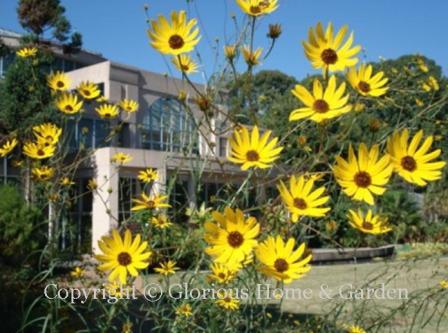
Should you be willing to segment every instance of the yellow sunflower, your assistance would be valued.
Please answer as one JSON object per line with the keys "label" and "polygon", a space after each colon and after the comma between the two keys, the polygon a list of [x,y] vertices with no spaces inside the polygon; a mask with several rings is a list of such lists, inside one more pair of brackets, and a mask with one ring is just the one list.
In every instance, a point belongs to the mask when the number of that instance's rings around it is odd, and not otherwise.
{"label": "yellow sunflower", "polygon": [[240,303],[238,299],[233,296],[231,290],[226,290],[228,291],[220,291],[217,293],[217,297],[216,304],[221,307],[227,310],[233,311],[239,309]]}
{"label": "yellow sunflower", "polygon": [[88,182],[87,186],[89,190],[93,191],[97,189],[98,187],[98,185],[95,179],[89,179]]}
{"label": "yellow sunflower", "polygon": [[184,90],[180,90],[178,93],[177,99],[183,104],[185,104],[186,100],[187,100],[188,96],[187,92]]}
{"label": "yellow sunflower", "polygon": [[161,229],[165,229],[171,226],[172,224],[166,215],[159,215],[156,217],[152,217],[151,220],[151,224],[155,226],[156,228]]}
{"label": "yellow sunflower", "polygon": [[131,210],[132,211],[138,211],[146,209],[150,209],[165,208],[172,207],[168,203],[164,202],[168,197],[169,196],[161,195],[153,195],[149,196],[144,193],[141,193],[140,197],[142,198],[140,199],[132,199],[134,205]]}
{"label": "yellow sunflower", "polygon": [[442,175],[441,169],[445,166],[446,162],[442,161],[436,162],[432,161],[441,155],[441,150],[439,149],[429,152],[434,139],[433,136],[429,136],[422,142],[424,133],[421,129],[412,139],[408,144],[409,134],[408,128],[400,132],[396,132],[388,139],[387,148],[389,154],[395,171],[404,179],[408,182],[421,186],[426,186],[428,181],[434,181],[440,179]]}
{"label": "yellow sunflower", "polygon": [[158,20],[151,21],[151,27],[148,31],[149,38],[151,39],[151,44],[155,49],[164,54],[174,55],[174,56],[192,51],[200,39],[199,30],[196,26],[197,22],[196,19],[192,19],[187,22],[186,12],[184,11],[177,12],[173,11],[171,14],[171,23],[163,16],[159,15]]}
{"label": "yellow sunflower", "polygon": [[427,81],[422,83],[422,89],[426,92],[430,92],[431,90],[438,91],[440,88],[440,86],[436,78],[432,76],[431,76],[426,80]]}
{"label": "yellow sunflower", "polygon": [[388,77],[384,77],[384,73],[385,72],[381,71],[373,75],[373,69],[372,65],[368,65],[362,64],[357,71],[355,67],[350,68],[347,74],[347,78],[350,83],[354,89],[358,91],[361,95],[365,96],[369,96],[376,97],[384,95],[389,89],[386,85],[388,81]]}
{"label": "yellow sunflower", "polygon": [[353,210],[349,210],[349,214],[347,216],[349,220],[349,224],[354,228],[366,233],[375,235],[380,234],[387,233],[393,229],[390,227],[386,218],[379,215],[374,215],[371,209],[369,209],[365,215],[360,209],[356,212]]}
{"label": "yellow sunflower", "polygon": [[242,127],[239,129],[234,130],[232,138],[230,140],[231,154],[227,157],[230,161],[238,164],[242,164],[241,169],[246,170],[253,167],[256,168],[267,168],[271,167],[274,161],[278,159],[283,148],[277,146],[278,138],[276,137],[269,141],[268,141],[271,135],[271,131],[267,131],[260,137],[258,127],[255,126],[250,134],[246,127]]}
{"label": "yellow sunflower", "polygon": [[38,51],[39,50],[35,47],[25,47],[17,51],[16,52],[17,56],[18,56],[22,58],[35,57]]}
{"label": "yellow sunflower", "polygon": [[280,236],[275,237],[269,236],[265,241],[259,244],[255,251],[256,257],[261,264],[259,270],[264,274],[277,280],[282,281],[287,284],[301,277],[312,268],[308,264],[312,258],[311,253],[304,258],[303,257],[305,250],[305,244],[303,243],[296,249],[294,251],[295,241],[293,238],[289,238],[285,243]]}
{"label": "yellow sunflower", "polygon": [[11,138],[13,139],[8,140],[3,144],[2,145],[0,149],[0,157],[4,157],[6,156],[13,151],[16,146],[17,146],[18,142],[16,138]]}
{"label": "yellow sunflower", "polygon": [[34,178],[39,181],[46,181],[50,179],[54,176],[54,168],[46,166],[42,166],[40,167],[36,167],[32,168],[32,171],[31,171]]}
{"label": "yellow sunflower", "polygon": [[65,91],[69,89],[70,87],[71,81],[69,77],[64,73],[60,71],[55,71],[57,72],[53,72],[47,76],[47,84],[50,88],[51,89],[55,91]]}
{"label": "yellow sunflower", "polygon": [[189,317],[192,316],[192,307],[188,304],[183,304],[177,307],[175,312],[177,316]]}
{"label": "yellow sunflower", "polygon": [[98,242],[99,247],[103,254],[95,256],[102,264],[98,267],[101,271],[110,272],[108,279],[110,281],[115,281],[118,279],[122,284],[126,284],[128,273],[135,278],[139,275],[138,270],[147,268],[149,264],[148,260],[152,254],[148,247],[148,241],[141,242],[141,237],[138,233],[134,239],[133,239],[130,231],[126,229],[123,240],[122,238],[117,230],[113,228],[111,236],[104,236]]}
{"label": "yellow sunflower", "polygon": [[95,108],[95,110],[100,117],[100,118],[105,119],[111,119],[117,117],[119,114],[119,110],[117,106],[112,104],[103,104]]}
{"label": "yellow sunflower", "polygon": [[33,132],[36,138],[38,143],[48,146],[57,144],[62,133],[62,129],[57,126],[57,125],[50,123],[43,123],[45,124],[38,125],[33,127]]}
{"label": "yellow sunflower", "polygon": [[420,99],[419,98],[415,98],[415,104],[420,107],[424,106],[424,102]]}
{"label": "yellow sunflower", "polygon": [[172,58],[172,62],[179,71],[187,74],[191,74],[197,72],[198,66],[190,56],[188,55],[180,54],[182,55],[175,56]]}
{"label": "yellow sunflower", "polygon": [[118,279],[107,283],[104,283],[103,286],[106,291],[108,296],[112,296],[120,299],[125,297],[130,294],[129,293],[129,286],[125,284],[119,283]]}
{"label": "yellow sunflower", "polygon": [[230,61],[232,61],[236,56],[237,48],[236,50],[236,45],[225,45],[224,48],[224,54],[226,58]]}
{"label": "yellow sunflower", "polygon": [[145,183],[149,183],[158,180],[158,173],[156,169],[148,168],[147,169],[139,171],[138,177],[137,178],[141,181]]}
{"label": "yellow sunflower", "polygon": [[444,289],[448,289],[448,280],[441,280],[439,283],[440,288]]}
{"label": "yellow sunflower", "polygon": [[63,186],[71,186],[75,184],[75,182],[71,180],[71,179],[67,177],[63,177],[60,181],[60,184]]}
{"label": "yellow sunflower", "polygon": [[139,107],[139,103],[133,100],[129,99],[122,99],[118,104],[119,107],[123,110],[129,113],[132,113],[137,111]]}
{"label": "yellow sunflower", "polygon": [[294,88],[291,93],[305,105],[305,106],[292,111],[289,116],[289,121],[295,121],[306,118],[316,122],[320,122],[324,120],[335,118],[352,110],[352,105],[348,103],[349,99],[349,95],[345,94],[346,84],[344,81],[338,88],[335,76],[331,76],[325,89],[323,87],[319,80],[315,79],[313,83],[313,89],[312,93],[303,86],[298,84]]}
{"label": "yellow sunflower", "polygon": [[362,327],[355,325],[351,325],[353,326],[349,326],[347,330],[348,333],[366,333],[366,332]]}
{"label": "yellow sunflower", "polygon": [[390,158],[387,154],[379,159],[379,147],[375,144],[369,151],[366,145],[362,143],[359,147],[359,151],[358,158],[356,157],[352,146],[350,144],[348,160],[336,155],[336,164],[333,169],[336,180],[343,189],[343,192],[355,200],[364,201],[370,205],[374,205],[374,195],[382,195],[386,190],[385,186],[388,182],[394,168],[390,162]]}
{"label": "yellow sunflower", "polygon": [[176,267],[176,262],[171,260],[166,261],[168,262],[162,263],[161,263],[159,267],[154,268],[154,271],[162,275],[167,276],[175,274],[176,270],[180,270],[178,269],[180,268]]}
{"label": "yellow sunflower", "polygon": [[315,28],[309,28],[308,41],[303,41],[303,45],[306,57],[308,58],[314,68],[332,71],[342,71],[347,67],[353,67],[358,61],[358,59],[354,57],[361,49],[360,45],[352,47],[354,37],[352,32],[344,44],[344,38],[348,30],[348,26],[343,27],[335,34],[333,30],[333,25],[330,21],[325,32],[321,23],[319,22]]}
{"label": "yellow sunflower", "polygon": [[257,222],[256,218],[252,217],[245,218],[243,212],[237,208],[235,211],[228,207],[226,207],[223,215],[217,211],[213,211],[212,215],[214,222],[209,221],[205,223],[205,239],[210,245],[205,251],[214,258],[215,262],[229,265],[231,267],[236,263],[241,263],[251,255],[252,251],[257,244],[256,238],[260,230],[260,226]]}
{"label": "yellow sunflower", "polygon": [[78,266],[76,267],[70,272],[70,276],[74,278],[82,278],[84,276],[85,272],[86,271],[81,268],[81,267]]}
{"label": "yellow sunflower", "polygon": [[94,100],[99,103],[104,103],[108,102],[108,100],[105,96],[101,95],[99,96]]}
{"label": "yellow sunflower", "polygon": [[76,88],[78,92],[83,98],[87,100],[91,100],[95,99],[101,95],[101,92],[97,84],[87,81],[82,81],[78,86],[77,88]]}
{"label": "yellow sunflower", "polygon": [[311,179],[306,180],[304,176],[297,177],[291,176],[289,183],[289,189],[281,180],[278,186],[279,191],[282,199],[287,208],[292,215],[292,222],[297,222],[300,216],[323,217],[331,208],[321,206],[327,203],[330,198],[329,196],[322,196],[326,190],[323,186],[313,190],[315,180]]}
{"label": "yellow sunflower", "polygon": [[38,143],[30,142],[28,142],[24,144],[23,149],[23,153],[29,157],[35,159],[45,159],[53,156],[55,152],[56,147],[53,145],[46,145]]}
{"label": "yellow sunflower", "polygon": [[133,323],[131,321],[127,320],[122,326],[121,333],[132,333],[133,331]]}
{"label": "yellow sunflower", "polygon": [[72,115],[78,113],[81,109],[83,106],[83,102],[82,100],[78,100],[78,96],[75,94],[68,93],[64,93],[57,97],[55,103],[58,110],[66,114]]}
{"label": "yellow sunflower", "polygon": [[211,267],[211,274],[208,275],[208,279],[212,281],[214,281],[221,284],[226,284],[228,283],[235,278],[236,274],[237,271],[233,269],[229,268],[229,266],[223,264],[217,263],[213,263]]}
{"label": "yellow sunflower", "polygon": [[242,49],[243,56],[245,61],[247,65],[251,67],[259,64],[260,63],[260,59],[262,52],[262,48],[258,48],[254,50],[251,51],[250,47],[247,46],[243,46]]}
{"label": "yellow sunflower", "polygon": [[133,158],[131,155],[123,153],[124,152],[119,152],[115,154],[112,157],[111,161],[114,163],[122,165],[130,162]]}
{"label": "yellow sunflower", "polygon": [[255,17],[271,13],[278,8],[278,0],[236,0],[238,4],[242,11],[248,15]]}

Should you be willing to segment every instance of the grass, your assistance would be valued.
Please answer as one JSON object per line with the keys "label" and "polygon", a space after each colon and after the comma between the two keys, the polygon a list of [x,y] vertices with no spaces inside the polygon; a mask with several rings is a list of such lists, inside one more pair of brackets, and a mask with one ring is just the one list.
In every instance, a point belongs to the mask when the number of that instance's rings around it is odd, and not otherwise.
{"label": "grass", "polygon": [[[371,317],[381,318],[398,309],[407,299],[374,299],[342,300],[339,295],[339,289],[350,284],[355,288],[376,287],[381,283],[385,283],[385,289],[399,289],[406,290],[409,298],[417,297],[423,288],[429,293],[433,292],[440,293],[439,281],[447,278],[448,266],[448,257],[434,257],[430,259],[419,259],[405,260],[401,259],[385,261],[379,260],[368,263],[345,264],[314,266],[304,277],[285,286],[288,289],[300,290],[309,289],[308,293],[312,296],[308,299],[298,297],[285,298],[282,302],[282,311],[305,318],[309,316],[322,315],[327,313],[338,304],[344,304],[343,310],[338,318],[338,324],[368,324]],[[397,312],[397,316],[392,317],[386,329],[382,329],[373,332],[408,332],[423,333],[448,332],[448,311],[444,307],[448,305],[446,299],[438,304],[430,302],[425,307],[419,308],[422,303],[417,300],[406,313]],[[328,286],[332,299],[322,299],[319,293],[324,285]],[[152,274],[144,277],[144,284],[157,282],[159,276]],[[421,327],[432,312],[436,313],[434,317],[425,327]],[[171,281],[175,284],[182,273],[179,272]],[[403,290],[402,297],[406,296]],[[437,321],[442,317],[440,323]]]}
{"label": "grass", "polygon": [[[443,258],[407,261],[386,261],[357,264],[348,264],[325,266],[315,266],[305,277],[290,284],[286,288],[308,288],[312,290],[313,297],[309,299],[295,300],[288,299],[283,301],[282,307],[284,311],[295,313],[311,313],[320,314],[324,313],[341,300],[339,296],[339,290],[343,285],[351,284],[356,287],[376,286],[380,283],[384,283],[386,288],[396,288],[407,289],[410,298],[419,290],[426,288],[435,290],[440,289],[438,284],[441,279],[447,278],[448,264],[448,257]],[[361,299],[357,300],[343,301],[348,304],[345,320],[349,322],[355,317],[352,309],[361,308],[364,314],[380,311],[386,312],[398,308],[404,300],[375,299],[369,300]],[[423,323],[423,319],[417,319],[411,332],[426,333],[432,333],[437,332],[436,326],[439,316],[444,317],[440,323],[439,332],[448,332],[448,311],[442,307],[446,304],[446,300],[437,306],[430,303],[427,310],[428,315],[434,310],[442,312],[424,328],[419,327]],[[394,324],[390,332],[410,332],[415,311],[408,315],[400,316],[400,318],[394,318]],[[319,298],[319,292],[322,285],[328,285],[329,290],[334,291],[330,294],[335,297],[331,300]],[[423,308],[418,311],[422,314]]]}

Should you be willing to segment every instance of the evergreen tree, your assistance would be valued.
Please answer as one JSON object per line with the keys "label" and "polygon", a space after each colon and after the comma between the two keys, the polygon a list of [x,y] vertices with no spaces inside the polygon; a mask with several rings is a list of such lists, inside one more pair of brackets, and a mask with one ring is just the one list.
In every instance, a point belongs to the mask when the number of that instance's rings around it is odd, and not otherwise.
{"label": "evergreen tree", "polygon": [[61,5],[59,0],[20,0],[18,5],[17,12],[20,23],[25,29],[31,33],[37,43],[43,36],[44,32],[51,31],[52,37],[63,44],[64,52],[76,52],[80,50],[82,43],[82,35],[76,32],[71,34],[71,25],[65,15],[65,8]]}
{"label": "evergreen tree", "polygon": [[34,59],[16,57],[15,61],[11,64],[0,87],[0,133],[5,134],[16,131],[19,136],[25,134],[32,126],[50,120],[57,123],[58,114],[52,104],[52,100],[50,91],[46,83],[46,76],[40,69],[41,60],[40,56]]}

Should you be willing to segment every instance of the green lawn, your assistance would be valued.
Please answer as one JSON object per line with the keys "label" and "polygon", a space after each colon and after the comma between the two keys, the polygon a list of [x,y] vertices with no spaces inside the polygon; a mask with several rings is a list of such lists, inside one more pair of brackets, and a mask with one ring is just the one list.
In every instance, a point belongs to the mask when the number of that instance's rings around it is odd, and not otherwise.
{"label": "green lawn", "polygon": [[[407,289],[409,298],[415,296],[418,290],[426,288],[439,292],[438,282],[443,278],[447,278],[448,270],[448,257],[439,259],[430,259],[407,262],[403,261],[377,262],[370,263],[315,266],[305,277],[290,284],[286,288],[310,288],[313,292],[313,298],[308,300],[284,300],[282,307],[284,311],[296,313],[323,313],[340,300],[338,293],[339,287],[349,284],[359,287],[367,285],[373,286],[383,282],[386,288],[398,288]],[[448,332],[448,310],[444,308],[447,304],[446,296],[436,310],[435,305],[430,303],[426,311],[428,317],[432,310],[437,314],[426,328],[419,328],[424,320],[419,318],[415,322],[412,332],[430,333],[437,332],[435,325],[440,316],[444,313],[439,332]],[[360,309],[365,314],[383,310],[385,314],[392,309],[400,306],[404,300],[373,299],[369,300],[346,300],[355,310]],[[407,314],[397,316],[394,320],[395,326],[390,328],[392,332],[409,332],[414,315],[419,305],[417,301],[416,307]],[[329,285],[329,290],[333,290],[333,300],[319,298],[320,285]],[[354,317],[353,309],[348,305],[346,315],[347,321]],[[418,312],[421,316],[424,312],[424,306]]]}
{"label": "green lawn", "polygon": [[[448,332],[448,307],[446,292],[442,296],[442,291],[438,284],[441,279],[447,278],[448,266],[448,257],[439,258],[410,261],[399,260],[381,261],[366,263],[315,266],[302,278],[284,287],[290,290],[295,289],[295,299],[290,298],[282,300],[282,308],[284,312],[296,314],[303,318],[309,315],[321,315],[329,312],[338,304],[344,304],[344,309],[338,317],[337,323],[344,324],[363,323],[366,328],[373,318],[386,318],[387,314],[396,309],[404,302],[410,302],[404,299],[365,299],[343,300],[339,297],[339,288],[350,283],[355,288],[376,287],[383,282],[386,289],[406,289],[408,298],[415,298],[414,305],[405,312],[400,312],[389,321],[388,327],[374,332],[390,332],[443,333]],[[322,285],[327,285],[332,292],[327,293],[332,299],[322,299],[319,294]],[[433,301],[425,303],[421,300],[431,293],[438,295],[439,303],[437,306]],[[152,274],[144,277],[145,282],[139,280],[139,283],[155,283],[160,277]],[[424,328],[420,327],[434,311],[434,317]],[[303,299],[303,290],[308,288],[311,299]],[[171,280],[175,284],[183,272],[178,272]],[[441,317],[438,330],[436,329],[437,323]],[[297,295],[301,289],[301,300]],[[416,313],[418,313],[413,325],[412,323]],[[403,290],[401,296],[406,296]],[[273,299],[272,303],[279,302]]]}

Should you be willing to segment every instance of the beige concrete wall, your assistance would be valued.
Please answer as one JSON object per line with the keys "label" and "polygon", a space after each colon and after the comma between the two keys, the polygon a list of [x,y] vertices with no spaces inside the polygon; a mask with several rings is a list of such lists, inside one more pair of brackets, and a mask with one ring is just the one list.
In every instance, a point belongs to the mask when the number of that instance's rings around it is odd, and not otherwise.
{"label": "beige concrete wall", "polygon": [[110,74],[110,61],[106,61],[101,63],[85,67],[75,70],[68,72],[67,75],[71,78],[72,82],[70,88],[73,89],[77,87],[82,81],[88,81],[99,84],[100,83],[104,83],[104,94],[106,98],[109,98]]}
{"label": "beige concrete wall", "polygon": [[102,148],[96,150],[93,157],[93,162],[95,166],[95,174],[94,178],[98,186],[98,188],[93,192],[92,215],[92,250],[95,254],[99,252],[98,243],[102,236],[107,235],[112,228],[118,227],[118,197],[119,175],[118,170],[110,163],[113,153],[110,148]]}
{"label": "beige concrete wall", "polygon": [[[190,175],[191,169],[201,169],[210,181],[229,182],[237,182],[244,175],[237,165],[226,162],[224,158],[217,157],[219,139],[211,133],[208,126],[215,130],[221,125],[223,119],[211,119],[207,124],[204,114],[190,102],[196,122],[200,125],[200,157],[194,156],[187,158],[180,153],[175,153],[138,149],[140,142],[139,128],[145,111],[158,99],[162,97],[176,97],[181,89],[193,94],[193,90],[180,80],[170,78],[157,74],[139,70],[132,67],[116,64],[108,61],[70,72],[74,87],[82,81],[88,80],[97,83],[104,83],[105,97],[114,104],[124,98],[138,100],[141,109],[136,113],[130,115],[123,113],[120,119],[129,124],[131,147],[127,148],[103,148],[96,150],[94,157],[94,172],[99,188],[93,197],[92,222],[92,249],[94,253],[98,252],[97,242],[104,235],[108,234],[112,228],[118,227],[119,211],[119,175],[137,178],[138,171],[150,167],[158,170],[159,179],[152,188],[153,193],[163,193],[165,189],[167,173],[177,171],[187,178],[192,196],[194,187]],[[110,162],[113,155],[118,152],[129,154],[133,160],[118,168]],[[88,116],[96,117],[94,110],[88,110]],[[219,136],[227,136],[231,133],[221,132]],[[211,148],[206,142],[213,143]]]}

